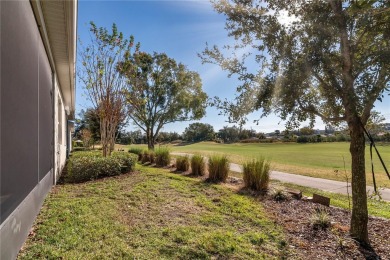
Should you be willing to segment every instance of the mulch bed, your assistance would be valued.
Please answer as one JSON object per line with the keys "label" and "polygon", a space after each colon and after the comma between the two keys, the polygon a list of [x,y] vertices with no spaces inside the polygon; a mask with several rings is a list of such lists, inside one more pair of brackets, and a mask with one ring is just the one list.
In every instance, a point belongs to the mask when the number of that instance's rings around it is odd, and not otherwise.
{"label": "mulch bed", "polygon": [[[243,188],[243,182],[240,178],[229,177],[225,186],[244,194],[253,195],[260,199],[269,217],[277,224],[282,226],[287,237],[288,243],[291,249],[291,254],[289,259],[330,259],[334,260],[339,259],[390,259],[390,220],[377,217],[369,217],[368,227],[369,231],[370,246],[361,245],[350,237],[349,232],[351,213],[347,210],[331,206],[329,207],[303,199],[299,200],[291,198],[285,201],[276,201],[269,195],[256,194]],[[314,228],[312,218],[317,210],[323,210],[328,213],[331,223],[330,227],[324,229],[318,228]]]}
{"label": "mulch bed", "polygon": [[[360,245],[349,236],[349,223],[351,215],[347,210],[334,207],[328,207],[308,201],[291,199],[287,201],[277,202],[268,196],[263,198],[262,203],[269,215],[275,222],[283,227],[286,233],[290,247],[297,253],[296,257],[304,259],[390,259],[390,220],[374,217],[370,217],[368,226],[369,230],[369,238],[371,243],[371,247],[364,246]],[[328,213],[331,222],[331,226],[325,229],[314,229],[312,223],[312,217],[317,210],[324,210]]]}

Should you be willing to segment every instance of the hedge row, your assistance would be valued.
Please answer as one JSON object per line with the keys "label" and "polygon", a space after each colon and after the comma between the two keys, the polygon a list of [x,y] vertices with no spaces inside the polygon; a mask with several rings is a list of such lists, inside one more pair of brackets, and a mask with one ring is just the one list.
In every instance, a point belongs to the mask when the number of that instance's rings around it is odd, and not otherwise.
{"label": "hedge row", "polygon": [[135,163],[137,162],[138,156],[134,154],[127,153],[121,152],[115,152],[109,157],[102,157],[101,152],[92,151],[88,152],[81,152],[73,153],[70,159],[68,160],[67,173],[65,177],[65,182],[82,182],[96,179],[108,176],[114,176],[119,175],[123,173],[129,172],[134,170]]}

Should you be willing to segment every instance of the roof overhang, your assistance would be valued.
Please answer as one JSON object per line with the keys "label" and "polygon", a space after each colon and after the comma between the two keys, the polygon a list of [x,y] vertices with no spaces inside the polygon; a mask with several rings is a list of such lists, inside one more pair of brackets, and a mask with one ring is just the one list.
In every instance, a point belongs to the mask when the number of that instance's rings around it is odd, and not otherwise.
{"label": "roof overhang", "polygon": [[69,119],[73,119],[75,111],[75,75],[76,55],[77,33],[77,0],[31,0],[31,2],[39,28],[51,66],[57,78],[62,96],[67,112],[69,111]]}

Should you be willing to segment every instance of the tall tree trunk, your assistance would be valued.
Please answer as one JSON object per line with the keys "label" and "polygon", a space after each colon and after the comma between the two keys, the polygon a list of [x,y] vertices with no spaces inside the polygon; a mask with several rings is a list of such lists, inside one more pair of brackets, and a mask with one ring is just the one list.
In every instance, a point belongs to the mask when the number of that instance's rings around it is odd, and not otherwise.
{"label": "tall tree trunk", "polygon": [[107,152],[108,148],[107,141],[107,122],[106,118],[102,118],[100,122],[101,136],[101,141],[103,157],[107,157]]}
{"label": "tall tree trunk", "polygon": [[150,150],[154,150],[154,139],[155,138],[151,137],[149,138],[148,139],[148,149]]}
{"label": "tall tree trunk", "polygon": [[113,150],[114,152],[115,144],[115,134],[116,126],[115,122],[110,122],[109,140],[109,154],[110,156]]}
{"label": "tall tree trunk", "polygon": [[147,128],[146,134],[148,145],[148,149],[150,150],[154,150],[154,142],[153,131],[149,128]]}
{"label": "tall tree trunk", "polygon": [[366,186],[365,163],[365,142],[364,133],[362,128],[360,124],[360,118],[357,118],[354,122],[349,124],[350,134],[351,138],[350,147],[350,151],[352,158],[352,203],[353,201],[351,224],[350,235],[357,240],[365,243],[369,243],[368,236],[368,231],[367,227],[368,221],[368,214],[367,203]]}

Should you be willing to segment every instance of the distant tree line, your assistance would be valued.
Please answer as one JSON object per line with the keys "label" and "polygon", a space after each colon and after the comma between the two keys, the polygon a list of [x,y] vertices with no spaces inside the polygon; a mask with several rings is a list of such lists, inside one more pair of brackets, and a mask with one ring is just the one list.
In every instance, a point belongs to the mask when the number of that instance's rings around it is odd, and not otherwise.
{"label": "distant tree line", "polygon": [[[330,127],[325,127],[325,130],[320,133],[316,130],[307,126],[291,131],[281,131],[277,130],[271,133],[267,133],[257,132],[253,129],[246,129],[235,126],[225,126],[217,131],[214,130],[213,126],[209,124],[196,122],[189,125],[182,134],[175,132],[159,132],[155,139],[155,143],[196,142],[209,141],[213,141],[221,143],[229,143],[242,142],[246,143],[267,142],[287,142],[308,143],[331,142],[350,142],[350,137],[347,130],[342,128],[337,130]],[[79,117],[76,122],[74,137],[84,142],[87,146],[91,146],[100,140],[99,118],[95,109],[89,108],[79,113]],[[122,122],[116,129],[115,142],[123,145],[136,144],[147,144],[148,142],[145,132],[140,130],[128,131],[125,130],[126,122]],[[374,140],[378,142],[390,142],[390,132],[386,132],[380,125],[373,125],[369,130],[372,135]]]}

